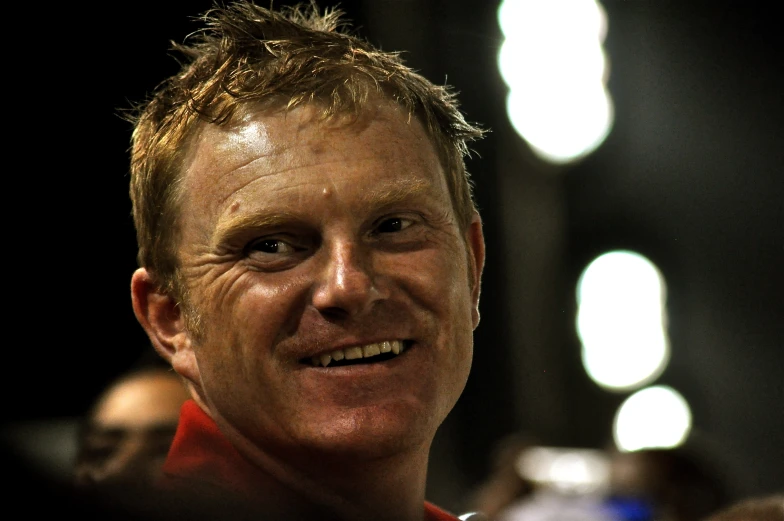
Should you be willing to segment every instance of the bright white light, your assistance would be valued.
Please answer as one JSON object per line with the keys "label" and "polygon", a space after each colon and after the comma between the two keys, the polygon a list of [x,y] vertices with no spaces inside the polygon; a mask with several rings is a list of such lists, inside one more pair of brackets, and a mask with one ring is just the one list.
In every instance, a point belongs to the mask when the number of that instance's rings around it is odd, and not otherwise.
{"label": "bright white light", "polygon": [[629,251],[612,251],[599,256],[586,267],[579,279],[576,292],[578,307],[576,322],[577,332],[582,344],[582,360],[587,373],[597,384],[609,390],[624,391],[649,383],[661,374],[669,360],[670,350],[667,328],[666,303],[666,286],[659,269],[649,260],[640,254]]}
{"label": "bright white light", "polygon": [[675,390],[667,386],[655,386],[643,389],[628,397],[619,408],[615,416],[613,433],[615,443],[619,450],[630,451],[653,448],[673,448],[682,444],[687,438],[692,426],[692,416],[687,401]]}
{"label": "bright white light", "polygon": [[566,163],[577,160],[593,152],[606,138],[610,129],[614,111],[609,95],[602,85],[594,85],[594,89],[587,88],[570,92],[561,92],[566,84],[553,85],[548,95],[550,99],[538,96],[531,92],[510,91],[507,100],[507,114],[514,129],[525,138],[533,151],[540,157],[552,163]]}
{"label": "bright white light", "polygon": [[[590,38],[597,37],[601,43],[606,38],[607,25],[606,12],[601,4],[594,0],[551,0],[544,2],[540,0],[503,0],[499,6],[497,14],[498,22],[503,34],[507,38],[523,35],[534,34],[555,39],[565,34],[574,33]],[[557,31],[552,31],[553,26]]]}
{"label": "bright white light", "polygon": [[569,493],[588,493],[602,491],[608,486],[609,472],[609,460],[606,454],[599,450],[563,447],[534,446],[521,453],[516,463],[517,473],[526,480],[530,481]]}
{"label": "bright white light", "polygon": [[605,51],[601,45],[597,45],[594,37],[590,40],[592,44],[576,47],[573,34],[553,39],[551,34],[539,34],[521,29],[520,33],[506,38],[499,51],[498,58],[499,71],[507,86],[513,89],[534,94],[546,94],[550,88],[559,88],[566,93],[578,92],[582,86],[570,84],[577,81],[587,82],[591,87],[596,82],[602,85],[608,63]]}
{"label": "bright white light", "polygon": [[504,0],[498,8],[498,21],[505,38],[498,55],[499,72],[510,90],[507,100],[507,112],[513,127],[540,157],[553,163],[567,163],[581,158],[595,150],[606,138],[612,126],[614,115],[613,104],[605,85],[608,67],[602,43],[606,35],[607,23],[605,11],[596,0]]}

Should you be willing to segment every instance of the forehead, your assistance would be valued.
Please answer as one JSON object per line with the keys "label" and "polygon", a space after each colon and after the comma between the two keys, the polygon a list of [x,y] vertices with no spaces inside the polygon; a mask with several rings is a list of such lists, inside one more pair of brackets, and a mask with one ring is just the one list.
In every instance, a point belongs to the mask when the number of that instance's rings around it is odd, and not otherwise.
{"label": "forehead", "polygon": [[331,142],[350,136],[396,141],[411,139],[424,141],[430,146],[430,139],[418,118],[396,103],[384,98],[375,98],[354,112],[342,112],[326,115],[327,108],[320,102],[307,103],[290,109],[260,106],[249,104],[239,109],[232,122],[224,125],[206,124],[202,127],[190,149],[189,159],[193,160],[206,154],[269,155],[279,153],[293,146],[305,146],[324,141]]}
{"label": "forehead", "polygon": [[185,165],[185,189],[188,193],[186,201],[204,210],[221,211],[214,206],[228,205],[248,195],[261,196],[261,186],[271,193],[310,183],[372,183],[376,185],[389,184],[388,190],[397,190],[399,184],[427,182],[436,191],[446,193],[446,181],[433,143],[418,120],[396,104],[386,101],[379,101],[362,110],[358,116],[338,115],[328,120],[320,119],[320,106],[307,105],[288,111],[248,113],[241,121],[229,127],[206,126],[191,144]]}

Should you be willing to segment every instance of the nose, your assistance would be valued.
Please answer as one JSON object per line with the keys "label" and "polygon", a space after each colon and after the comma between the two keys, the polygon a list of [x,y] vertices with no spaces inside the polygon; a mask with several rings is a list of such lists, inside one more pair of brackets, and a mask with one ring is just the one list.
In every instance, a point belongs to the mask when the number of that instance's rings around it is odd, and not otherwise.
{"label": "nose", "polygon": [[371,309],[376,302],[388,298],[388,294],[379,284],[380,277],[375,273],[370,253],[361,246],[353,242],[339,242],[329,247],[326,260],[315,288],[312,299],[313,304],[322,314],[340,317],[361,315]]}

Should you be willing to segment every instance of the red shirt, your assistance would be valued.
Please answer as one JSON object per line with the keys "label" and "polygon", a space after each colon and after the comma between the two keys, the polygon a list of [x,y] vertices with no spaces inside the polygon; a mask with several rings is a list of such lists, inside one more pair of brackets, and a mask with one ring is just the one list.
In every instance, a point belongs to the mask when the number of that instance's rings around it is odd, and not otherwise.
{"label": "red shirt", "polygon": [[[192,400],[187,400],[182,407],[178,427],[163,468],[164,476],[160,486],[167,488],[174,487],[186,480],[189,482],[194,480],[220,488],[234,491],[241,495],[252,497],[258,483],[257,469],[240,455],[222,434],[213,420]],[[457,517],[429,502],[424,503],[424,521],[459,521]]]}

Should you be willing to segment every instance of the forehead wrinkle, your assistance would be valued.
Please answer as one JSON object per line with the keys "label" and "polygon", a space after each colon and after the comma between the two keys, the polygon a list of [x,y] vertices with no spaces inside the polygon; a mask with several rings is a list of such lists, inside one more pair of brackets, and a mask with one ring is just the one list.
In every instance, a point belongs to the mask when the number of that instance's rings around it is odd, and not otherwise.
{"label": "forehead wrinkle", "polygon": [[[258,161],[267,160],[267,162],[263,168],[268,169],[269,162],[269,158],[274,157],[278,154],[274,151],[269,153],[250,158],[246,161],[242,163],[236,165],[232,168],[222,173],[217,180],[234,174],[254,165]],[[265,175],[273,174],[277,171],[271,169],[270,172]]]}
{"label": "forehead wrinkle", "polygon": [[[232,187],[231,191],[222,196],[216,201],[220,205],[225,205],[236,193],[257,182],[262,182],[267,178],[277,175],[298,170],[313,165],[293,165],[285,167],[277,167],[273,169],[268,169],[268,171],[263,173],[253,172],[254,176],[249,177],[240,184]],[[246,168],[256,161],[269,157],[266,156],[254,159],[243,165],[237,168],[223,173],[219,175],[215,182],[216,183],[220,181],[240,174],[242,169]],[[300,184],[308,184],[304,182]]]}

